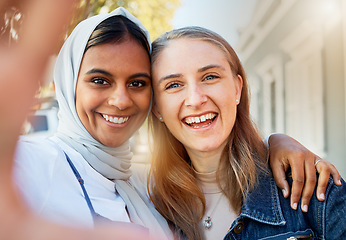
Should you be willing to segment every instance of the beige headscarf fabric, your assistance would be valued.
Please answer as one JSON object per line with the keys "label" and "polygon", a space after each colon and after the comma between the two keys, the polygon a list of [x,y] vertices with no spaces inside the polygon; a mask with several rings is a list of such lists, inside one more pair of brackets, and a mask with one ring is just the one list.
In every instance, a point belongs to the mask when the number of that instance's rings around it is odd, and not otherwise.
{"label": "beige headscarf fabric", "polygon": [[96,26],[109,17],[119,15],[124,16],[139,26],[147,36],[149,45],[150,41],[149,33],[139,21],[124,8],[121,7],[108,14],[102,14],[88,18],[77,25],[74,30],[65,42],[58,56],[54,72],[54,79],[56,91],[56,95],[59,106],[59,125],[56,135],[66,143],[80,153],[89,164],[97,171],[105,177],[115,182],[115,186],[116,190],[125,202],[132,222],[145,226],[153,233],[162,237],[162,239],[171,239],[171,233],[166,221],[155,209],[148,201],[145,196],[141,196],[135,189],[128,180],[131,176],[131,172],[130,168],[131,164],[132,153],[130,152],[129,141],[118,147],[114,148],[108,147],[95,140],[88,132],[80,121],[76,111],[75,100],[76,84],[78,75],[86,44],[89,38]]}

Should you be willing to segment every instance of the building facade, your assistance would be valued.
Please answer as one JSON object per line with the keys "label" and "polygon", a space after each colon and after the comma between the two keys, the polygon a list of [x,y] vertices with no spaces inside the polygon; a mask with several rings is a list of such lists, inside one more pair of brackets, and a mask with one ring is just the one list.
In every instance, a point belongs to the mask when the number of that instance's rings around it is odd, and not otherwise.
{"label": "building facade", "polygon": [[239,39],[235,48],[246,70],[251,90],[251,113],[264,135],[274,132],[283,132],[295,138],[311,150],[334,164],[345,179],[346,175],[346,36],[346,1],[342,0],[258,0],[257,5],[249,25],[239,31]]}

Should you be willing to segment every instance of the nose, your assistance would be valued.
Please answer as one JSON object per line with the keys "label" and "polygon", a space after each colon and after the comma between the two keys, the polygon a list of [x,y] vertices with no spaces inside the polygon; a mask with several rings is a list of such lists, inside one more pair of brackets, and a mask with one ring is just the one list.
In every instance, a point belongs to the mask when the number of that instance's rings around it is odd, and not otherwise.
{"label": "nose", "polygon": [[124,110],[132,106],[133,104],[132,98],[127,89],[126,86],[117,86],[111,93],[108,99],[108,104],[116,107],[120,110]]}
{"label": "nose", "polygon": [[207,101],[207,97],[202,88],[202,87],[197,84],[196,85],[192,85],[188,86],[188,89],[186,93],[185,104],[185,105],[190,107],[197,108],[201,106]]}

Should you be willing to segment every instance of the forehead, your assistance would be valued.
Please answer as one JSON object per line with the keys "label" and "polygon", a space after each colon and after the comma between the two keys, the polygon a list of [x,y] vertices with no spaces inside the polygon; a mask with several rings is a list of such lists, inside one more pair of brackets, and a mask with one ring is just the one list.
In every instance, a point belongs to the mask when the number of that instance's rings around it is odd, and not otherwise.
{"label": "forehead", "polygon": [[217,54],[226,55],[216,43],[212,43],[211,41],[198,39],[190,38],[184,38],[184,37],[179,39],[169,40],[167,45],[165,49],[164,50],[165,52],[188,53],[195,53],[199,55],[205,55],[211,52],[216,52]]}
{"label": "forehead", "polygon": [[222,50],[215,44],[205,40],[192,39],[188,38],[182,38],[180,39],[170,40],[167,45],[159,54],[157,58],[152,67],[154,73],[173,72],[179,72],[183,70],[191,70],[195,68],[199,68],[203,67],[207,65],[214,64],[222,65],[226,68],[230,68],[226,53]]}
{"label": "forehead", "polygon": [[91,65],[95,67],[97,66],[118,68],[126,66],[133,68],[134,70],[137,68],[146,68],[150,69],[150,61],[147,52],[141,44],[134,40],[129,40],[124,41],[119,43],[109,43],[101,44],[93,46],[86,51],[83,57],[81,68],[85,65]]}

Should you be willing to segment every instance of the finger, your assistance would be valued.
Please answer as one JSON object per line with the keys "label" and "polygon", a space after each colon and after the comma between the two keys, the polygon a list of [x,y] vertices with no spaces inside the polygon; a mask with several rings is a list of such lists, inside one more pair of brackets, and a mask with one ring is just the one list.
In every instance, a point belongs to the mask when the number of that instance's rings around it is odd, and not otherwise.
{"label": "finger", "polygon": [[290,193],[290,191],[289,185],[286,179],[286,175],[285,173],[288,167],[282,164],[279,164],[278,161],[270,161],[270,163],[273,174],[274,179],[277,185],[281,190],[283,194],[283,195],[286,199],[289,195]]}
{"label": "finger", "polygon": [[342,182],[341,184],[341,178],[340,174],[334,165],[330,163],[331,165],[331,173],[333,180],[336,185],[341,186]]}
{"label": "finger", "polygon": [[8,9],[9,5],[14,5],[16,1],[11,2],[10,0],[0,0],[0,11],[6,11],[4,10]]}
{"label": "finger", "polygon": [[[304,185],[305,178],[304,165],[304,161],[296,161],[296,163],[295,164],[291,164],[292,178],[293,180],[291,192],[291,208],[295,210],[297,209],[298,204]],[[298,157],[297,159],[302,159]]]}
{"label": "finger", "polygon": [[7,1],[1,0],[0,1],[0,11],[1,11],[6,7],[4,7]]}
{"label": "finger", "polygon": [[316,192],[318,200],[323,201],[325,198],[325,193],[328,182],[330,175],[330,167],[327,165],[330,163],[323,160],[319,161],[316,165],[316,169],[319,174],[318,181],[317,192]]}
{"label": "finger", "polygon": [[[305,163],[305,181],[302,194],[301,203],[301,208],[303,212],[307,212],[308,210],[308,206],[315,189],[316,183],[316,171],[314,163],[314,161],[306,160]],[[315,155],[312,154],[307,156],[309,158],[315,159]]]}

